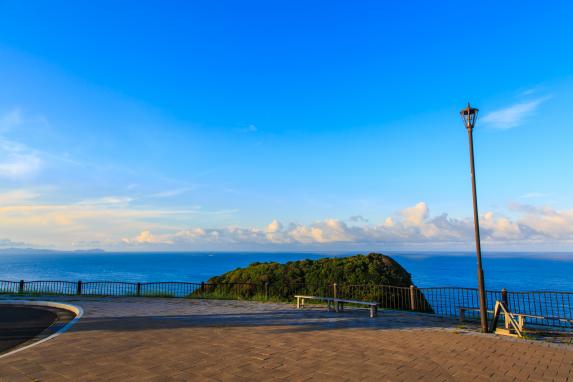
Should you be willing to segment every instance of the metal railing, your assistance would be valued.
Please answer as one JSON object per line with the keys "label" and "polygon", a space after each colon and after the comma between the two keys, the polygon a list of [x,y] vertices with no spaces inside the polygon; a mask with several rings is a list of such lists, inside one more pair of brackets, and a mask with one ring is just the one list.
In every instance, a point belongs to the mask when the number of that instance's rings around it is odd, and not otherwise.
{"label": "metal railing", "polygon": [[[488,316],[492,317],[496,301],[504,301],[504,293],[509,312],[526,315],[523,320],[527,326],[534,326],[548,327],[557,329],[573,330],[573,292],[540,291],[518,292],[505,291],[486,291]],[[465,319],[479,320],[479,296],[477,288],[444,287],[440,288],[419,288],[436,315],[447,317],[459,317],[461,308],[469,309],[464,312]]]}
{"label": "metal railing", "polygon": [[[181,282],[148,282],[142,283],[107,281],[88,282],[54,281],[0,281],[0,294],[39,294],[102,296],[182,297],[216,299],[240,299],[286,301],[292,300],[294,295],[313,295],[365,301],[377,301],[381,308],[429,313],[445,317],[460,317],[460,309],[465,309],[464,318],[470,320],[479,320],[479,299],[478,290],[473,288],[448,287],[426,288],[389,286],[389,285],[310,284],[252,283],[222,283],[218,284]],[[538,291],[526,292],[506,292],[505,297],[502,291],[487,291],[488,310],[491,316],[496,301],[505,298],[510,312],[528,315],[524,318],[527,325],[532,326],[550,327],[559,330],[573,330],[573,292]]]}
{"label": "metal railing", "polygon": [[6,281],[0,280],[0,294],[49,295],[74,295],[97,296],[131,296],[154,297],[180,297],[229,298],[251,298],[258,295],[268,296],[269,288],[268,284],[236,283],[215,284],[183,282],[145,282],[95,281],[86,282],[80,281],[75,282],[69,281]]}
{"label": "metal railing", "polygon": [[573,330],[573,293],[569,292],[537,291],[529,292],[507,292],[507,305],[510,312],[515,312],[527,314],[534,317],[525,317],[525,322],[530,325],[540,326],[563,327]]}
{"label": "metal railing", "polygon": [[[479,308],[479,296],[478,289],[472,288],[450,287],[435,287],[433,288],[418,288],[424,296],[436,315],[448,317],[459,317],[460,313],[460,308]],[[486,291],[488,310],[493,310],[496,300],[501,300],[501,292],[490,291]],[[479,319],[479,312],[470,310],[466,315],[470,320],[474,316]]]}

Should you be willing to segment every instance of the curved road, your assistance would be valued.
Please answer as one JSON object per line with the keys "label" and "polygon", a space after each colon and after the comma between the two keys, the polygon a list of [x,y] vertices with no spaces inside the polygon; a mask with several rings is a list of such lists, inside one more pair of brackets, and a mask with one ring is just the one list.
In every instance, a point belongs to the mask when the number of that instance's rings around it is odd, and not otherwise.
{"label": "curved road", "polygon": [[35,337],[56,322],[58,318],[57,313],[50,309],[26,306],[14,305],[2,305],[0,307],[0,354],[25,342]]}

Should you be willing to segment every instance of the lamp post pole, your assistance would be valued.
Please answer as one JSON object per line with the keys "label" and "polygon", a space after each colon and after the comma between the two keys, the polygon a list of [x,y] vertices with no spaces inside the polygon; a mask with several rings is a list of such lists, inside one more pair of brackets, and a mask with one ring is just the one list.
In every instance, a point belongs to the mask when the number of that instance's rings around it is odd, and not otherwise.
{"label": "lamp post pole", "polygon": [[482,332],[487,333],[488,331],[487,314],[487,304],[484,277],[482,263],[479,224],[479,218],[477,200],[473,144],[473,129],[477,117],[478,109],[472,108],[468,102],[467,107],[460,112],[461,115],[468,133],[470,160],[470,169],[472,185],[474,219],[475,239],[476,245],[477,267],[478,285],[480,304],[480,314],[481,328]]}

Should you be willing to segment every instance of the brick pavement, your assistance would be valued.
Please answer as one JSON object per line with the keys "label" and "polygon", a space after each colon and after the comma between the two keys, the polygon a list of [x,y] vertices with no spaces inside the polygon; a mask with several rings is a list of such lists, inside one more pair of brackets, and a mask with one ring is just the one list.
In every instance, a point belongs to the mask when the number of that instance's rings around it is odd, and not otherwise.
{"label": "brick pavement", "polygon": [[299,311],[290,305],[280,304],[230,301],[141,298],[59,298],[84,307],[85,315],[70,331],[52,340],[0,360],[0,381],[283,381],[480,381],[485,380],[508,381],[573,381],[573,347],[496,337],[456,328],[456,323],[425,315],[384,311],[376,319],[368,319],[366,311],[351,310],[338,314],[314,307]]}

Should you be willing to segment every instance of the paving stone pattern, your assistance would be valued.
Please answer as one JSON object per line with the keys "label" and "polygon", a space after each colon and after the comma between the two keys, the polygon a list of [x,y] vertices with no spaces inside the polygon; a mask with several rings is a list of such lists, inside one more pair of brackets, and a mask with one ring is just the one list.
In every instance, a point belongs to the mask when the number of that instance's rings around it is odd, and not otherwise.
{"label": "paving stone pattern", "polygon": [[321,307],[309,307],[297,311],[292,305],[284,304],[230,301],[145,298],[49,298],[50,300],[67,301],[83,307],[86,314],[71,330],[52,340],[0,360],[0,381],[421,381],[573,381],[573,347],[505,338],[477,333],[474,328],[460,329],[457,323],[427,315],[382,310],[377,318],[370,319],[366,310],[349,309],[342,313],[327,312]]}

